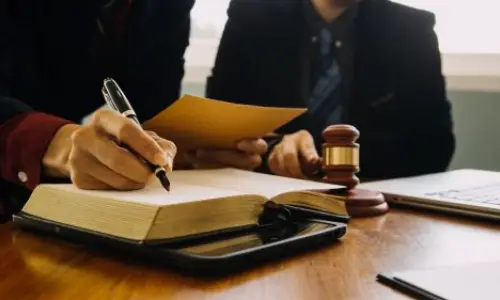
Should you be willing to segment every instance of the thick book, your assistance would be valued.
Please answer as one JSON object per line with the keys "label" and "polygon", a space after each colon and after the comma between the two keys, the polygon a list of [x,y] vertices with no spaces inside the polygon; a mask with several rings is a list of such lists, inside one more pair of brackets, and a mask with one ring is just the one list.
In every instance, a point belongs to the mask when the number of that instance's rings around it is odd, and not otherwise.
{"label": "thick book", "polygon": [[334,191],[344,190],[342,186],[226,168],[210,170],[183,170],[171,172],[169,176],[171,183],[171,192],[165,191],[154,177],[146,188],[134,191],[106,191],[82,190],[70,184],[41,184],[34,191],[22,210],[22,214],[85,231],[127,240],[137,243],[172,240],[256,224],[267,202],[271,200],[278,204],[286,204],[304,207],[341,216],[347,216],[344,198]]}

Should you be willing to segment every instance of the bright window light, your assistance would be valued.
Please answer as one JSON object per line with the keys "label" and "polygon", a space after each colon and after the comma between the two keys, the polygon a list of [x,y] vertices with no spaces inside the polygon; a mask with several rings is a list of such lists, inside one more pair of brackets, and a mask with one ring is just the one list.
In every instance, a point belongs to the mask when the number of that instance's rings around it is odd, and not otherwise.
{"label": "bright window light", "polygon": [[[500,10],[500,0],[394,0],[392,1],[432,12],[436,15],[436,23],[435,30],[437,34],[443,59],[443,71],[448,76],[493,76],[497,78],[493,85],[500,90],[500,39],[497,32],[500,27],[500,19],[497,15]],[[200,82],[205,80],[213,64],[222,32],[227,19],[227,10],[230,0],[197,0],[192,12],[192,22],[191,41],[186,53],[186,73],[185,82]],[[261,0],[246,0],[250,1],[263,1]]]}
{"label": "bright window light", "polygon": [[498,36],[498,28],[500,28],[500,18],[498,18],[498,13],[500,9],[500,2],[496,0],[393,0],[396,2],[433,12],[436,17],[436,25],[435,30],[439,38],[440,48],[443,53],[491,53],[500,54],[500,39]]}
{"label": "bright window light", "polygon": [[227,10],[230,0],[197,0],[191,14],[194,32],[192,32],[192,38],[206,37],[210,34],[213,34],[212,38],[219,38],[222,33],[224,25],[227,20]]}
{"label": "bright window light", "polygon": [[[395,2],[430,11],[436,15],[436,32],[439,38],[441,51],[445,53],[500,53],[500,39],[497,32],[500,27],[500,19],[498,15],[500,8],[500,1],[491,0],[392,0]],[[193,27],[194,27],[192,39],[204,38],[219,39],[227,19],[226,10],[230,0],[198,0],[192,12]]]}

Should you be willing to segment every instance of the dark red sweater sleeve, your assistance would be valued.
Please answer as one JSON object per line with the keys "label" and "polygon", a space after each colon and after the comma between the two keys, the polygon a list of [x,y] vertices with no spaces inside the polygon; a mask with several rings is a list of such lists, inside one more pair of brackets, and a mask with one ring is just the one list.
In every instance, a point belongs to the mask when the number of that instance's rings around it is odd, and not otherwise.
{"label": "dark red sweater sleeve", "polygon": [[43,157],[52,139],[60,127],[70,123],[70,121],[43,113],[30,111],[19,114],[0,125],[0,176],[2,180],[21,184],[32,191],[40,182]]}

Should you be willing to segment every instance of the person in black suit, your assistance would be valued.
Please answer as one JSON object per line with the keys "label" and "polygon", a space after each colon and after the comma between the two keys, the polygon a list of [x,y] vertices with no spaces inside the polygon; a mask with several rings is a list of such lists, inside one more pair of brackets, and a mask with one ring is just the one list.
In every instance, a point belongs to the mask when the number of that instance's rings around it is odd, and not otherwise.
{"label": "person in black suit", "polygon": [[[0,220],[8,218],[10,213],[19,210],[34,188],[41,182],[72,182],[82,189],[113,189],[128,190],[143,188],[153,173],[135,156],[117,145],[117,140],[127,144],[147,160],[171,170],[176,149],[174,144],[151,133],[146,134],[128,119],[112,111],[101,110],[96,113],[89,124],[80,125],[82,118],[105,104],[100,91],[105,77],[114,77],[127,95],[141,120],[149,119],[179,97],[181,81],[184,74],[184,53],[189,42],[190,12],[195,0],[98,0],[71,2],[48,0],[0,0]],[[227,164],[242,167],[259,160],[267,145],[263,140],[239,141],[237,147],[242,151],[226,150],[232,155]]]}
{"label": "person in black suit", "polygon": [[322,141],[321,132],[327,125],[341,123],[353,124],[361,133],[360,178],[387,178],[443,171],[449,165],[455,146],[450,103],[447,99],[436,34],[433,29],[435,19],[432,13],[384,0],[291,0],[283,1],[263,0],[259,1],[231,0],[228,12],[228,17],[212,72],[207,81],[207,97],[247,104],[286,107],[308,107],[308,112],[277,131],[278,137],[270,141],[262,171],[293,177],[304,177],[299,157],[311,162],[317,161]]}

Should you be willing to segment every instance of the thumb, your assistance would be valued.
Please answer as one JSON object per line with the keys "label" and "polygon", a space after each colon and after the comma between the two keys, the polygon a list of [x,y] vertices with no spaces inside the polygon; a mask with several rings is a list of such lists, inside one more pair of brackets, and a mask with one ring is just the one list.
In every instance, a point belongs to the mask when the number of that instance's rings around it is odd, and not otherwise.
{"label": "thumb", "polygon": [[304,158],[309,162],[311,162],[315,161],[319,159],[319,156],[315,146],[314,141],[311,135],[307,132],[305,132],[301,137],[299,140],[299,146],[298,144],[299,151]]}

